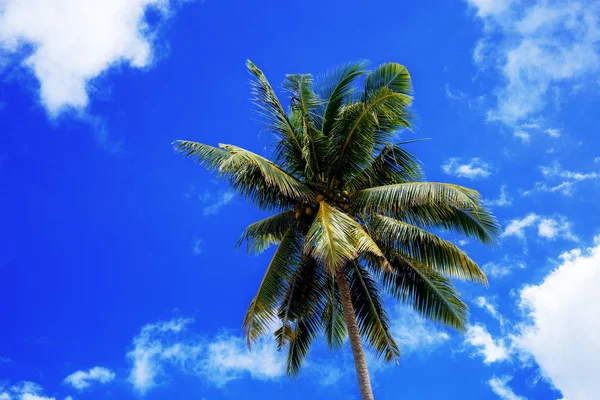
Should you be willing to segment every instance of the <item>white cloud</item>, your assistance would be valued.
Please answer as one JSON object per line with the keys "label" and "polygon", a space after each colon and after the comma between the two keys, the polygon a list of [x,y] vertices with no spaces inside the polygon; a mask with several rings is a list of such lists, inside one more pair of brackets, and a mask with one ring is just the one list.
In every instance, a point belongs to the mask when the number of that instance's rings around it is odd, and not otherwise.
{"label": "white cloud", "polygon": [[199,345],[194,343],[190,344],[177,341],[177,335],[192,321],[188,319],[174,319],[169,321],[145,325],[141,330],[140,334],[133,339],[134,349],[127,354],[132,363],[129,380],[137,391],[143,394],[157,385],[157,379],[163,374],[163,367],[164,363],[184,365],[186,361],[196,359],[200,351]]}
{"label": "white cloud", "polygon": [[401,351],[406,353],[416,351],[422,352],[425,351],[431,351],[445,342],[450,338],[447,333],[437,328],[432,324],[424,319],[415,312],[402,306],[398,305],[390,315],[390,327],[392,335],[396,342],[399,346]]}
{"label": "white cloud", "polygon": [[530,134],[522,130],[516,130],[513,134],[514,137],[521,139],[523,143],[529,143],[531,138]]}
{"label": "white cloud", "polygon": [[508,190],[506,185],[502,185],[500,188],[500,193],[498,198],[493,200],[484,200],[484,204],[490,206],[496,206],[498,207],[509,206],[513,204],[513,198],[509,195]]}
{"label": "white cloud", "polygon": [[197,256],[202,254],[204,250],[204,247],[205,243],[203,239],[197,238],[199,239],[194,239],[192,245],[192,250],[193,254]]}
{"label": "white cloud", "polygon": [[567,399],[588,400],[595,399],[600,391],[600,382],[596,376],[597,364],[600,359],[600,338],[597,334],[600,329],[600,319],[596,317],[595,308],[600,302],[600,293],[597,289],[600,284],[600,237],[596,237],[595,247],[587,249],[575,249],[560,256],[562,263],[544,279],[542,283],[525,287],[520,293],[521,308],[527,313],[529,321],[520,328],[520,333],[513,339],[516,345],[533,356],[545,377],[559,389]]}
{"label": "white cloud", "polygon": [[506,256],[500,261],[496,262],[490,262],[483,264],[482,268],[485,273],[493,278],[502,278],[511,274],[515,268],[524,269],[527,265],[522,261],[516,260],[510,257]]}
{"label": "white cloud", "polygon": [[513,219],[508,225],[505,229],[502,235],[503,237],[513,236],[513,235],[523,239],[525,238],[524,229],[533,225],[539,220],[539,215],[531,213],[520,219]]}
{"label": "white cloud", "polygon": [[247,349],[245,341],[241,337],[224,334],[212,339],[190,337],[187,327],[193,320],[180,318],[165,322],[160,322],[144,326],[139,335],[134,338],[133,343],[134,348],[127,355],[132,364],[129,380],[139,393],[144,394],[159,384],[167,371],[175,369],[186,374],[202,377],[212,384],[222,387],[232,380],[247,376],[260,380],[269,380],[282,377],[285,373],[283,354],[278,352],[271,338],[265,338],[253,346],[252,353]]}
{"label": "white cloud", "polygon": [[479,355],[482,356],[485,364],[489,364],[497,362],[509,360],[510,358],[511,350],[507,346],[503,338],[499,339],[494,339],[484,326],[476,324],[469,326],[467,332],[466,331],[465,343],[474,347]]}
{"label": "white cloud", "polygon": [[505,322],[503,317],[502,316],[498,311],[495,305],[490,302],[489,300],[482,296],[480,296],[475,299],[474,303],[479,307],[485,310],[495,319],[499,321],[500,325],[504,325]]}
{"label": "white cloud", "polygon": [[43,394],[43,388],[39,385],[33,382],[27,381],[22,381],[15,384],[8,389],[4,389],[0,386],[0,400],[57,400],[53,397],[45,397]]}
{"label": "white cloud", "polygon": [[204,207],[203,211],[203,215],[205,216],[218,214],[221,209],[232,201],[235,195],[231,192],[225,192],[221,193],[217,199],[213,201],[207,200],[207,202],[211,202],[211,204]]}
{"label": "white cloud", "polygon": [[501,399],[506,400],[526,400],[526,398],[515,394],[512,389],[508,386],[508,382],[513,378],[509,376],[503,376],[501,377],[494,377],[488,381],[488,383],[494,393],[498,395]]}
{"label": "white cloud", "polygon": [[449,158],[442,167],[443,172],[447,174],[470,179],[487,178],[490,174],[490,169],[489,165],[478,158],[473,158],[469,163],[461,163],[459,158]]}
{"label": "white cloud", "polygon": [[522,193],[525,196],[531,195],[535,193],[542,192],[553,193],[557,192],[569,196],[573,194],[574,187],[584,181],[600,179],[600,173],[596,172],[579,172],[567,170],[561,167],[560,163],[556,161],[548,166],[541,166],[540,170],[545,180],[554,183],[536,182],[533,188]]}
{"label": "white cloud", "polygon": [[545,130],[545,131],[550,137],[557,138],[561,136],[561,132],[559,129],[553,128],[549,128]]}
{"label": "white cloud", "polygon": [[515,236],[521,239],[525,239],[525,229],[530,227],[537,226],[537,233],[539,237],[550,240],[561,238],[567,240],[577,241],[578,239],[571,231],[571,224],[565,217],[559,216],[555,218],[543,217],[534,213],[530,213],[521,219],[517,218],[510,221],[502,234],[503,237]]}
{"label": "white cloud", "polygon": [[600,69],[600,27],[599,23],[600,7],[598,3],[585,1],[551,2],[543,0],[536,0],[527,4],[519,1],[467,0],[479,19],[484,23],[484,37],[478,41],[473,54],[474,59],[479,66],[490,66],[497,69],[503,78],[503,83],[496,89],[497,105],[487,113],[489,119],[502,121],[511,126],[515,126],[521,121],[535,116],[544,110],[553,99],[560,99],[560,86],[565,84],[574,86],[587,79],[595,80]]}
{"label": "white cloud", "polygon": [[446,83],[444,87],[445,89],[445,93],[447,98],[454,101],[464,100],[466,98],[466,94],[463,92],[457,89],[452,89],[448,83]]}
{"label": "white cloud", "polygon": [[2,0],[0,4],[0,49],[34,73],[40,84],[40,98],[50,115],[55,116],[66,108],[73,107],[77,109],[85,108],[89,100],[90,82],[113,66],[126,65],[135,68],[146,68],[152,63],[153,47],[156,37],[156,30],[145,21],[145,12],[152,7],[163,17],[167,17],[172,9],[172,0],[106,0],[99,2],[92,0]]}
{"label": "white cloud", "polygon": [[208,344],[203,374],[209,381],[220,387],[232,380],[248,375],[255,379],[262,380],[271,380],[285,376],[285,365],[282,353],[277,352],[275,343],[271,340],[264,340],[253,346],[251,354],[248,350],[246,343],[241,337],[225,335],[220,337]]}
{"label": "white cloud", "polygon": [[75,372],[71,374],[65,378],[64,383],[68,384],[72,386],[76,389],[81,390],[88,388],[95,383],[105,384],[111,382],[115,377],[115,373],[110,370],[106,368],[96,366],[86,372],[81,370]]}

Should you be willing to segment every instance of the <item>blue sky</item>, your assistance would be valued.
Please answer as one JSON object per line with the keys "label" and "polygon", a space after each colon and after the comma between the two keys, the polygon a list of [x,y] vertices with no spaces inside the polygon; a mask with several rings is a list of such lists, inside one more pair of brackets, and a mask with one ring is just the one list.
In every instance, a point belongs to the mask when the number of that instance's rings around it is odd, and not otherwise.
{"label": "blue sky", "polygon": [[287,73],[321,73],[346,61],[366,59],[374,66],[391,60],[406,65],[413,78],[418,129],[402,138],[433,138],[409,147],[422,161],[429,180],[451,182],[479,189],[503,227],[502,245],[492,249],[449,235],[485,269],[491,283],[487,288],[457,283],[471,309],[470,327],[465,336],[424,322],[402,306],[389,302],[393,331],[403,353],[400,365],[382,365],[369,357],[374,390],[377,399],[593,399],[600,389],[594,370],[600,360],[598,303],[600,278],[600,140],[597,135],[600,80],[600,5],[593,1],[458,0],[443,2],[372,1],[278,2],[151,0],[0,0],[0,218],[3,234],[0,256],[0,400],[147,399],[359,398],[349,349],[332,353],[320,341],[313,347],[301,375],[293,380],[285,378],[282,357],[267,338],[249,355],[241,338],[242,317],[262,277],[269,253],[254,258],[232,248],[244,227],[263,216],[208,173],[173,152],[170,143],[176,139],[231,143],[268,155],[268,141],[253,113],[244,61],[251,58],[276,86]]}

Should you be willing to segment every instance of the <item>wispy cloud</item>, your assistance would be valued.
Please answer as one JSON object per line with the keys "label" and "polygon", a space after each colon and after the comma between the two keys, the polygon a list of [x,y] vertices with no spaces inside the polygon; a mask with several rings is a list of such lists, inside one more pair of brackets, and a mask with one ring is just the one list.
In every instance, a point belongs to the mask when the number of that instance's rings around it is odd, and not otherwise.
{"label": "wispy cloud", "polygon": [[203,216],[215,215],[219,213],[221,209],[231,202],[234,198],[234,194],[231,192],[224,192],[219,195],[216,199],[212,200],[208,200],[209,205],[205,206],[203,210]]}
{"label": "wispy cloud", "polygon": [[231,381],[246,376],[260,380],[270,380],[280,378],[286,373],[282,354],[277,352],[275,344],[267,339],[258,342],[250,354],[245,342],[241,337],[223,334],[213,338],[195,337],[189,332],[188,327],[193,321],[190,319],[181,318],[146,325],[142,328],[140,334],[133,339],[133,348],[127,355],[131,363],[129,381],[139,393],[144,394],[159,384],[169,370],[175,369],[184,373],[204,378],[208,382],[220,387]]}
{"label": "wispy cloud", "polygon": [[504,400],[526,400],[526,398],[515,394],[513,390],[507,385],[512,378],[512,377],[506,375],[501,377],[494,377],[488,381],[488,383],[494,393]]}
{"label": "wispy cloud", "polygon": [[505,322],[503,316],[499,312],[496,305],[491,302],[490,300],[482,296],[480,296],[475,299],[474,303],[479,307],[483,309],[487,312],[503,326]]}
{"label": "wispy cloud", "polygon": [[551,2],[540,0],[527,3],[513,0],[506,1],[466,0],[475,14],[484,24],[483,36],[475,46],[473,57],[476,64],[481,68],[498,70],[504,81],[496,90],[497,102],[495,107],[488,112],[488,119],[501,121],[511,126],[515,126],[520,122],[536,116],[548,106],[548,99],[558,99],[562,96],[561,85],[578,84],[586,79],[595,80],[600,69],[600,27],[599,23],[600,7],[598,3],[585,1]]}
{"label": "wispy cloud", "polygon": [[390,315],[391,323],[391,331],[394,338],[403,352],[411,352],[415,351],[426,352],[434,350],[445,342],[450,339],[449,335],[424,319],[415,312],[402,306],[397,306]]}
{"label": "wispy cloud", "polygon": [[107,368],[95,366],[88,371],[79,370],[71,374],[65,378],[64,383],[70,385],[78,390],[82,390],[88,388],[96,383],[105,384],[113,381],[116,374]]}
{"label": "wispy cloud", "polygon": [[[163,19],[171,14],[173,7],[171,0],[107,0],[100,2],[73,0],[5,0],[0,3],[0,48],[12,57],[14,62],[20,63],[34,74],[40,83],[40,98],[48,113],[54,117],[67,108],[83,109],[88,105],[91,81],[110,68],[119,65],[127,65],[134,68],[147,68],[153,61],[153,45],[157,39],[156,24],[150,25],[144,17],[149,8],[156,9]],[[31,48],[32,52],[24,52],[23,48]]]}
{"label": "wispy cloud", "polygon": [[482,268],[486,274],[494,278],[501,278],[510,275],[516,268],[523,269],[526,267],[525,262],[513,258],[507,255],[505,255],[500,261],[490,262],[483,264]]}
{"label": "wispy cloud", "polygon": [[500,188],[500,193],[498,198],[491,200],[485,200],[482,202],[486,205],[491,206],[495,206],[500,207],[509,206],[513,204],[513,199],[508,192],[508,189],[506,185],[502,185]]}
{"label": "wispy cloud", "polygon": [[56,400],[55,397],[46,397],[44,394],[44,389],[39,385],[33,382],[27,381],[21,381],[7,388],[0,387],[0,400]]}
{"label": "wispy cloud", "polygon": [[571,231],[571,224],[564,216],[550,217],[544,217],[534,213],[530,213],[523,217],[511,220],[502,234],[503,237],[515,236],[521,239],[525,239],[525,229],[532,227],[537,227],[537,236],[549,240],[560,238],[567,240],[577,241],[578,239]]}
{"label": "wispy cloud", "polygon": [[449,158],[442,166],[442,171],[447,174],[470,179],[486,178],[491,174],[490,170],[490,166],[479,158],[473,158],[468,162],[464,163],[463,164],[459,158]]}
{"label": "wispy cloud", "polygon": [[540,169],[545,181],[536,182],[533,188],[522,193],[525,197],[540,192],[554,193],[558,192],[568,196],[572,195],[574,190],[575,186],[585,181],[600,179],[600,173],[594,171],[592,172],[577,172],[564,169],[556,160],[550,166],[541,166]]}

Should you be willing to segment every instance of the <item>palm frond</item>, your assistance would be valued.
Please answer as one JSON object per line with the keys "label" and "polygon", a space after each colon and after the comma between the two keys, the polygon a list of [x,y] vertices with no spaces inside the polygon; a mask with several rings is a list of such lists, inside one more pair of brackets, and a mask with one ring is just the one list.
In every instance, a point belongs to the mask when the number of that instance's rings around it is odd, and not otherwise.
{"label": "palm frond", "polygon": [[[407,304],[424,317],[437,323],[441,323],[461,331],[465,331],[468,318],[468,308],[462,300],[449,279],[431,269],[421,265],[415,260],[408,260],[398,253],[389,255],[393,268],[392,272],[372,267],[373,274],[378,277],[387,292],[401,302]],[[394,249],[388,249],[387,253],[394,253]]]}
{"label": "palm frond", "polygon": [[291,74],[286,76],[283,86],[284,90],[290,94],[290,106],[294,117],[295,124],[302,133],[302,151],[303,157],[306,163],[304,174],[305,178],[310,179],[314,176],[318,176],[320,172],[322,163],[326,154],[323,150],[323,140],[322,135],[316,128],[320,123],[320,117],[318,116],[317,109],[322,102],[313,90],[313,79],[311,74]]}
{"label": "palm frond", "polygon": [[352,192],[373,187],[382,186],[421,180],[422,178],[422,169],[417,159],[411,154],[403,149],[399,145],[387,144],[376,158],[362,170],[348,181],[346,185]]}
{"label": "palm frond", "polygon": [[312,202],[315,196],[310,188],[288,173],[276,164],[250,151],[231,145],[221,144],[220,147],[228,151],[232,155],[221,164],[219,173],[227,177],[237,191],[255,201],[260,205],[267,205],[274,200],[279,200],[279,206],[294,204],[299,201]]}
{"label": "palm frond", "polygon": [[317,261],[309,257],[304,256],[300,265],[296,270],[289,284],[278,311],[278,316],[282,326],[274,334],[280,350],[287,346],[287,374],[293,376],[298,373],[313,340],[321,329],[320,318],[324,309],[323,298],[325,293],[323,272]]}
{"label": "palm frond", "polygon": [[182,140],[178,140],[172,143],[175,150],[181,153],[185,156],[194,160],[201,165],[206,166],[207,169],[211,171],[217,171],[224,162],[231,157],[231,154],[225,150],[208,145],[192,141]]}
{"label": "palm frond", "polygon": [[400,351],[390,332],[389,321],[383,305],[383,299],[381,298],[377,284],[372,278],[366,269],[361,266],[358,262],[354,261],[348,264],[348,274],[350,278],[350,288],[355,314],[361,335],[372,348],[378,356],[382,356],[387,363],[397,359],[400,355]]}
{"label": "palm frond", "polygon": [[394,248],[411,259],[417,260],[422,264],[446,276],[487,284],[486,276],[477,264],[454,244],[431,233],[407,223],[386,216],[374,214],[372,218],[373,222],[369,231],[372,236],[376,237],[379,242],[384,242],[386,246]]}
{"label": "palm frond", "polygon": [[293,173],[304,170],[304,164],[302,156],[302,141],[300,135],[295,129],[265,75],[258,67],[248,59],[246,65],[254,79],[252,83],[252,90],[253,100],[258,110],[258,114],[262,117],[264,124],[268,131],[272,132],[276,138],[275,159],[282,163],[282,165]]}
{"label": "palm frond", "polygon": [[318,259],[322,260],[328,269],[332,271],[344,264],[345,262],[356,258],[359,254],[353,239],[353,234],[355,230],[355,221],[342,212],[332,206],[328,205],[325,201],[320,201],[319,210],[306,235],[305,244],[305,252]]}
{"label": "palm frond", "polygon": [[248,346],[250,347],[252,343],[265,333],[277,315],[280,301],[286,290],[286,284],[290,281],[293,274],[301,260],[302,236],[294,228],[289,228],[281,240],[281,242],[275,252],[257,292],[249,307],[244,320],[243,327],[246,333]]}
{"label": "palm frond", "polygon": [[327,273],[326,282],[327,293],[325,307],[322,318],[322,324],[324,328],[324,335],[327,343],[331,349],[336,349],[342,347],[348,335],[348,333],[343,313],[343,306],[339,289],[333,275]]}
{"label": "palm frond", "polygon": [[294,214],[294,210],[287,210],[256,222],[248,226],[244,231],[238,240],[236,247],[239,247],[243,242],[247,242],[248,251],[256,254],[260,254],[272,245],[280,243],[284,235],[295,222]]}
{"label": "palm frond", "polygon": [[367,99],[382,88],[387,88],[396,93],[404,94],[408,96],[412,95],[412,84],[410,75],[406,67],[398,63],[390,62],[379,66],[374,70],[368,74],[365,80],[365,85],[364,94]]}
{"label": "palm frond", "polygon": [[359,77],[365,74],[366,61],[359,61],[359,62],[351,63],[344,65],[327,74],[319,80],[319,85],[321,89],[319,94],[323,100],[322,121],[320,129],[323,134],[328,136],[341,109],[347,99],[349,99],[354,90],[354,84]]}
{"label": "palm frond", "polygon": [[310,227],[306,236],[305,251],[315,257],[323,260],[326,266],[332,271],[363,253],[370,253],[379,259],[383,268],[389,268],[389,265],[382,251],[364,228],[359,223],[343,212],[332,206],[322,201],[317,215]]}
{"label": "palm frond", "polygon": [[492,214],[482,206],[479,194],[475,191],[460,186],[443,183],[423,182],[409,182],[405,183],[375,187],[358,191],[353,198],[357,208],[363,212],[378,213],[391,216],[421,227],[442,227],[455,230],[468,236],[477,238],[483,242],[492,244],[496,242],[500,232],[500,228]]}
{"label": "palm frond", "polygon": [[334,178],[340,178],[344,176],[353,176],[372,161],[374,152],[391,140],[389,125],[393,122],[402,125],[406,108],[410,105],[411,97],[396,92],[384,87],[379,90],[365,102],[356,102],[345,107],[332,129],[331,134],[334,143],[332,157],[332,167],[330,171]]}

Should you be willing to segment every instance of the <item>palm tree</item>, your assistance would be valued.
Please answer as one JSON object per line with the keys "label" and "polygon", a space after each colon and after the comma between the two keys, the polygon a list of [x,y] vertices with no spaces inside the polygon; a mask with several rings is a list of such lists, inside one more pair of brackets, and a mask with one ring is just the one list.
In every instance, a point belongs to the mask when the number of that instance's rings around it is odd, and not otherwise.
{"label": "palm tree", "polygon": [[286,112],[262,71],[248,60],[247,66],[253,78],[253,96],[266,127],[275,136],[272,161],[235,145],[221,144],[217,147],[190,141],[175,141],[176,150],[196,160],[228,181],[236,192],[251,200],[258,208],[276,213],[247,227],[239,241],[247,243],[249,251],[260,253],[272,245],[278,245],[243,323],[249,346],[279,322],[274,333],[279,350],[287,350],[287,373],[292,376],[297,374],[313,340],[321,333],[331,348],[340,348],[349,336],[362,398],[373,399],[362,342],[387,362],[398,360],[400,351],[390,332],[389,320],[383,305],[384,292],[412,307],[426,318],[463,331],[466,325],[468,309],[449,279],[456,278],[487,284],[486,277],[478,265],[455,245],[428,231],[432,229],[451,230],[486,243],[494,243],[498,234],[498,226],[492,214],[485,210],[476,191],[452,184],[424,182],[419,162],[395,141],[400,130],[410,129],[411,80],[406,68],[398,63],[386,63],[369,72],[363,62],[348,64],[324,76],[315,85],[310,74],[287,74],[282,88],[289,96],[289,108]]}

